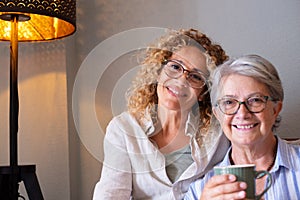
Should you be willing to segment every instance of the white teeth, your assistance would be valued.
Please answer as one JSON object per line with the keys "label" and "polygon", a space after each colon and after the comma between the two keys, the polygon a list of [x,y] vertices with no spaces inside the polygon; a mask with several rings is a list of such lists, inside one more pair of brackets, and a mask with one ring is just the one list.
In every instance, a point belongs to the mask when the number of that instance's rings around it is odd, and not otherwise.
{"label": "white teeth", "polygon": [[235,126],[239,129],[249,129],[255,126],[254,125],[254,124],[250,125],[247,125],[243,126],[237,125]]}
{"label": "white teeth", "polygon": [[174,88],[169,88],[170,91],[176,95],[179,95],[179,92],[178,91],[173,89]]}
{"label": "white teeth", "polygon": [[168,87],[167,88],[167,89],[177,96],[180,97],[187,97],[187,94],[180,90],[181,89],[177,90],[176,88]]}

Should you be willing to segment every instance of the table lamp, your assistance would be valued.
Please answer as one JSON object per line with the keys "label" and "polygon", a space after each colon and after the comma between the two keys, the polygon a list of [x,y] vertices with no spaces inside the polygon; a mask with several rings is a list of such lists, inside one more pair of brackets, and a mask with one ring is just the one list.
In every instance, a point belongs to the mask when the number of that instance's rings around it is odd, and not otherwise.
{"label": "table lamp", "polygon": [[62,38],[70,35],[74,33],[76,29],[76,0],[2,0],[0,3],[0,40],[5,41],[10,41],[10,75],[9,126],[9,146],[10,166],[0,166],[0,198],[4,200],[16,200],[20,197],[24,199],[19,193],[19,183],[23,180],[26,191],[30,200],[39,200],[44,199],[41,191],[35,171],[36,165],[18,165],[18,123],[19,108],[18,85],[18,42],[41,41],[47,41]]}

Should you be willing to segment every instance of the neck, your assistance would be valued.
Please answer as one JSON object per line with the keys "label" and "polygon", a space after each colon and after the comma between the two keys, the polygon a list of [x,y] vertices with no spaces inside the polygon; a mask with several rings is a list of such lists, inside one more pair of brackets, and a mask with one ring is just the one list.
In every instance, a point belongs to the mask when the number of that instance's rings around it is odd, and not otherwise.
{"label": "neck", "polygon": [[[271,170],[275,162],[276,158],[278,142],[276,137],[274,137],[274,141],[271,146],[270,151],[267,151],[263,153],[258,153],[255,151],[250,151],[248,152],[234,147],[234,145],[233,144],[232,149],[229,156],[230,161],[232,165],[239,164],[255,164],[256,166],[256,170],[267,170],[267,171]],[[263,145],[258,145],[261,146],[270,146],[265,144]],[[253,149],[257,149],[255,148],[250,148]]]}
{"label": "neck", "polygon": [[[185,125],[187,120],[188,113],[184,112],[184,113],[176,111],[169,110],[159,107],[158,110],[158,119],[162,128],[166,133],[171,132],[171,133],[175,130],[184,130]],[[168,131],[169,130],[171,131]]]}
{"label": "neck", "polygon": [[155,141],[157,145],[161,152],[166,153],[168,153],[181,148],[188,144],[190,139],[189,137],[185,135],[185,126],[187,118],[186,114],[183,115],[182,113],[174,111],[167,111],[164,109],[158,109],[158,114],[159,128],[157,133],[150,138]]}

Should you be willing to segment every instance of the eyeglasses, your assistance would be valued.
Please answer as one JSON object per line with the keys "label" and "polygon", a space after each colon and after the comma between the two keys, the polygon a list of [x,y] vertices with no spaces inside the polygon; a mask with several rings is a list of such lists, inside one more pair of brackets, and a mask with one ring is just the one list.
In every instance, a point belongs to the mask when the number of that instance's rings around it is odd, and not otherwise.
{"label": "eyeglasses", "polygon": [[185,69],[185,67],[180,61],[176,60],[166,60],[161,63],[164,65],[163,69],[166,75],[171,78],[176,79],[181,77],[184,73],[185,72],[187,73],[186,78],[190,87],[195,88],[202,88],[206,83],[206,79],[204,73],[203,73],[199,71],[190,71]]}
{"label": "eyeglasses", "polygon": [[247,100],[242,102],[237,100],[233,98],[226,97],[219,100],[218,101],[217,105],[222,112],[227,115],[233,115],[237,113],[241,105],[244,104],[247,109],[250,113],[258,113],[262,112],[265,108],[268,100],[273,101],[277,101],[268,96],[259,96],[255,95],[257,96],[252,96],[247,99]]}

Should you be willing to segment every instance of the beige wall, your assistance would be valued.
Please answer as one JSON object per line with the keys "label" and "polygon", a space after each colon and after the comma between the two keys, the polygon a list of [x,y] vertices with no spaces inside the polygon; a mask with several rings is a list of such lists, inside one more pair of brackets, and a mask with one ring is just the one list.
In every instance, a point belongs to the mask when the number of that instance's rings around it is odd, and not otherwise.
{"label": "beige wall", "polygon": [[[136,52],[135,47],[144,45],[159,33],[160,28],[186,28],[193,27],[202,30],[223,46],[231,57],[249,53],[256,53],[266,57],[276,65],[282,77],[286,96],[284,108],[282,113],[283,119],[279,134],[284,137],[299,137],[298,132],[300,125],[297,121],[297,116],[300,110],[299,98],[300,48],[300,2],[296,0],[283,1],[279,0],[242,0],[238,1],[232,0],[221,1],[217,0],[131,0],[127,1],[113,0],[77,0],[77,32],[72,36],[61,40],[44,43],[21,43],[19,53],[20,124],[19,139],[19,158],[20,164],[36,164],[38,178],[46,200],[84,200],[91,199],[94,185],[99,179],[101,167],[101,156],[102,140],[106,126],[111,117],[121,112],[125,104],[123,93],[130,79],[133,75],[131,68],[137,67],[135,61],[132,57]],[[8,165],[8,93],[9,43],[0,41],[0,165]],[[82,70],[86,65],[95,67],[94,71],[105,76],[88,79],[85,83],[96,84],[95,88],[87,84],[87,88],[76,87],[74,96],[74,84]],[[97,65],[99,61],[104,61],[112,55],[111,63]],[[153,34],[147,34],[149,30],[143,27],[157,27]],[[91,118],[86,111],[91,108],[95,111]],[[135,28],[141,28],[143,34],[139,36]],[[96,122],[97,127],[89,126],[91,122]],[[128,43],[114,43],[117,39]],[[130,38],[131,33],[137,34],[134,39]],[[131,44],[135,44],[132,48],[125,49]],[[85,96],[94,97],[92,101]],[[74,124],[73,116],[74,112],[76,119]],[[103,50],[104,43],[108,46]],[[23,185],[20,190],[24,191]]]}

